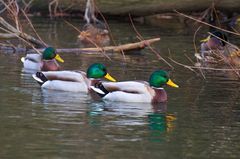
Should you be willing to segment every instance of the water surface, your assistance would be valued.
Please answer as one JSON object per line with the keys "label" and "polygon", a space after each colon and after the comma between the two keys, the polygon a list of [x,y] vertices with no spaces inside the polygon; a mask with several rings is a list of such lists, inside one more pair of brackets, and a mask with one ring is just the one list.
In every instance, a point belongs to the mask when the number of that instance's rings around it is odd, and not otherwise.
{"label": "water surface", "polygon": [[[119,158],[166,158],[170,159],[183,158],[239,158],[240,154],[240,91],[240,84],[238,79],[226,72],[206,72],[206,80],[186,69],[171,63],[175,69],[170,72],[172,79],[180,85],[179,89],[166,87],[169,98],[168,103],[157,105],[121,103],[106,103],[99,101],[94,101],[86,94],[41,90],[38,84],[32,79],[31,74],[24,72],[20,60],[21,55],[11,55],[0,53],[0,70],[1,76],[0,97],[1,101],[0,112],[0,158],[22,158],[26,159],[47,158],[56,158],[60,159],[71,158],[102,158],[106,159]],[[167,70],[171,70],[165,63],[158,59],[148,48],[139,54],[125,55],[125,61],[121,54],[109,54],[112,61],[100,54],[61,54],[65,60],[63,67],[68,70],[86,70],[89,65],[94,62],[101,62],[106,64],[110,73],[119,80],[148,80],[148,76],[156,69],[163,68]],[[167,60],[170,48],[171,57],[183,63],[189,63],[184,53],[192,58],[194,51],[192,41],[193,34],[188,32],[185,27],[174,28],[160,28],[141,25],[137,25],[138,31],[146,38],[161,36],[161,41],[152,46]],[[55,47],[61,48],[68,47],[78,47],[77,38],[77,32],[61,20],[55,21],[40,18],[32,20],[36,29],[45,41]],[[136,35],[129,23],[121,23],[113,21],[109,23],[117,43],[124,43],[136,41]],[[77,19],[67,19],[77,26],[81,25]]]}

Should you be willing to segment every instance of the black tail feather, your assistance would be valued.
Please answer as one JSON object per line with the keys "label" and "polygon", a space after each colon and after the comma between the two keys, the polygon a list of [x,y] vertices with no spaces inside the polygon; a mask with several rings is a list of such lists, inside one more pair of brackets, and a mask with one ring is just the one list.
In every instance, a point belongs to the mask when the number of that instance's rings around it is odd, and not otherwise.
{"label": "black tail feather", "polygon": [[95,85],[96,89],[97,88],[104,92],[104,94],[97,93],[99,96],[103,98],[105,96],[110,92],[105,88],[101,82],[97,83]]}
{"label": "black tail feather", "polygon": [[41,72],[37,72],[36,75],[36,76],[42,80],[44,82],[48,81],[48,80],[45,75]]}
{"label": "black tail feather", "polygon": [[41,85],[45,83],[45,82],[49,80],[47,78],[42,72],[38,72],[34,75],[37,75],[35,76],[41,80],[37,80],[37,82]]}

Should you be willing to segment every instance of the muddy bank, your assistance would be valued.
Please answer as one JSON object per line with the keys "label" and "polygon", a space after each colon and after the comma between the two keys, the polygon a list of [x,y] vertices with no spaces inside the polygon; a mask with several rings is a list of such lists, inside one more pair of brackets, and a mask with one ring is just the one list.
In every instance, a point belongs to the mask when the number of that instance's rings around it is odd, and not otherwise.
{"label": "muddy bank", "polygon": [[[203,0],[199,1],[193,0],[150,0],[152,1],[146,0],[110,0],[112,1],[106,0],[96,0],[97,5],[103,14],[111,16],[126,16],[130,13],[133,16],[146,16],[161,13],[171,12],[175,9],[184,12],[192,12],[201,11],[207,8],[212,4],[212,0]],[[85,0],[59,0],[58,6],[60,10],[77,13],[83,13],[85,6]],[[216,3],[216,8],[226,12],[239,12],[240,5],[239,0],[221,0]],[[48,5],[51,0],[34,0],[30,11],[39,12],[43,12],[48,13]]]}

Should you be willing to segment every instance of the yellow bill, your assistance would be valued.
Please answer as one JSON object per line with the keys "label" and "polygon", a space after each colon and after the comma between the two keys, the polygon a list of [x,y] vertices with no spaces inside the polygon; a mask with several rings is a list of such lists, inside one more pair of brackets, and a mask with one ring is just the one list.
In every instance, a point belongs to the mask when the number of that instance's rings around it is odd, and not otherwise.
{"label": "yellow bill", "polygon": [[167,85],[171,86],[172,87],[178,88],[180,87],[176,84],[170,79],[169,79],[167,83]]}
{"label": "yellow bill", "polygon": [[210,36],[209,36],[206,38],[199,41],[201,42],[208,42],[210,40]]}
{"label": "yellow bill", "polygon": [[170,114],[172,115],[168,114],[170,115],[166,115],[166,118],[168,122],[171,122],[177,119],[174,115]]}
{"label": "yellow bill", "polygon": [[63,63],[64,61],[60,56],[59,54],[56,54],[55,59],[58,61]]}
{"label": "yellow bill", "polygon": [[117,81],[111,76],[111,75],[107,73],[104,77],[109,80],[115,82]]}

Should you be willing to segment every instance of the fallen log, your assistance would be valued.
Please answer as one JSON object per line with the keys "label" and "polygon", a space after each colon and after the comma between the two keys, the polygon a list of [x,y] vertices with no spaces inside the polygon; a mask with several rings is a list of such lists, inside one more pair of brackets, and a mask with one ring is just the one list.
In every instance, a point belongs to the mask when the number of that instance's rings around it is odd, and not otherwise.
{"label": "fallen log", "polygon": [[123,52],[121,51],[125,52],[133,50],[143,49],[151,44],[160,40],[160,38],[155,38],[153,39],[143,40],[143,41],[132,43],[126,44],[115,46],[100,47],[96,48],[81,48],[65,49],[57,49],[58,52],[89,52]]}
{"label": "fallen log", "polygon": [[[99,9],[104,15],[116,16],[118,17],[123,16],[127,16],[127,18],[130,13],[133,16],[147,16],[151,15],[171,12],[175,9],[181,12],[187,13],[190,12],[195,12],[202,11],[211,6],[214,1],[212,0],[174,0],[169,1],[163,0],[136,0],[132,1],[126,0],[113,0],[109,1],[105,0],[97,0],[96,2]],[[59,4],[60,10],[64,10],[68,9],[71,13],[71,11],[77,13],[84,13],[86,0],[58,0]],[[240,5],[239,0],[216,0],[216,8],[219,9],[230,12],[239,12]],[[34,0],[31,6],[31,12],[48,12],[48,5],[51,0]]]}
{"label": "fallen log", "polygon": [[17,38],[21,40],[21,39],[31,43],[32,44],[33,44],[38,47],[45,47],[45,44],[41,41],[38,40],[30,35],[27,34],[22,32],[14,27],[10,24],[2,17],[0,17],[0,24],[6,28],[4,28],[0,27],[0,29],[5,31],[6,32],[8,33],[2,33],[0,34],[0,38],[4,39],[8,39]]}
{"label": "fallen log", "polygon": [[[110,52],[126,52],[134,50],[139,50],[143,49],[148,46],[160,40],[160,38],[154,38],[152,39],[145,40],[138,42],[125,44],[116,46],[112,46],[93,48],[69,48],[55,49],[60,53],[91,53]],[[0,46],[0,52],[7,53],[36,53],[36,51],[32,49],[18,48],[8,47],[4,46]],[[39,52],[43,51],[43,49],[38,49]]]}

